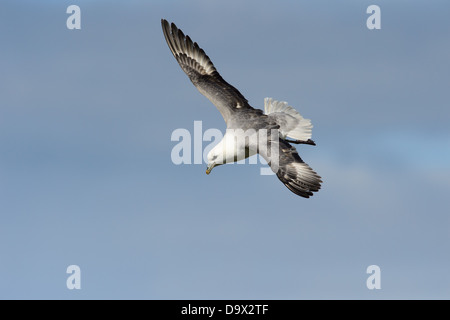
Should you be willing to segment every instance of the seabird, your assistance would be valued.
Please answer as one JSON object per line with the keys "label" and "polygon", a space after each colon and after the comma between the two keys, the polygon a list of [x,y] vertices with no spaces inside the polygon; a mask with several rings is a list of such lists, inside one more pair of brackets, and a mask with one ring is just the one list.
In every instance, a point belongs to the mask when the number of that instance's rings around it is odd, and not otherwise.
{"label": "seabird", "polygon": [[218,72],[205,52],[173,23],[170,24],[163,18],[161,22],[164,35],[169,48],[183,70],[198,90],[214,104],[222,115],[227,125],[227,131],[223,138],[207,155],[208,163],[206,173],[209,174],[213,168],[223,164],[235,162],[259,153],[267,162],[272,170],[286,187],[297,195],[308,198],[320,189],[322,181],[320,176],[301,159],[296,149],[289,143],[315,145],[314,141],[310,139],[312,126],[311,121],[302,117],[296,110],[285,102],[277,101],[270,98],[265,98],[264,103],[265,111],[251,107],[245,97],[234,87],[225,81]]}

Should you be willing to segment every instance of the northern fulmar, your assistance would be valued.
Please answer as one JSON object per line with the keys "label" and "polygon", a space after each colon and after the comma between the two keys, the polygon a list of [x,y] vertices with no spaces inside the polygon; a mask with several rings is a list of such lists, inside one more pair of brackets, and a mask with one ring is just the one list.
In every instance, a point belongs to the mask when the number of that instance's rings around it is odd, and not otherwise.
{"label": "northern fulmar", "polygon": [[310,120],[304,118],[293,108],[283,101],[277,101],[270,98],[265,98],[264,103],[265,111],[251,107],[245,97],[234,87],[225,81],[218,72],[205,52],[173,23],[170,24],[162,18],[161,22],[164,35],[170,50],[181,67],[198,90],[214,104],[222,115],[227,125],[227,130],[222,139],[207,155],[208,163],[206,173],[209,174],[214,167],[224,164],[242,160],[258,153],[267,161],[273,171],[284,185],[294,193],[302,197],[308,198],[320,189],[322,181],[320,176],[301,159],[295,147],[290,143],[316,145],[311,138],[312,125]]}

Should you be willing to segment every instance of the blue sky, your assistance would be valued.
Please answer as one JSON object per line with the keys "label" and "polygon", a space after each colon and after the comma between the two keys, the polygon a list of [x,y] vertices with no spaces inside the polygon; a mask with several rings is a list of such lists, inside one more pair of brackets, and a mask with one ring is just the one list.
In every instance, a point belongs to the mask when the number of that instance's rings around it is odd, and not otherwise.
{"label": "blue sky", "polygon": [[[450,141],[448,91],[450,80],[449,4],[444,1],[354,1],[204,1],[45,1],[2,1],[0,5],[0,38],[3,43],[0,66],[0,298],[49,299],[409,299],[450,299],[450,215]],[[177,128],[193,129],[194,121],[202,120],[204,129],[215,128],[225,131],[225,124],[215,107],[194,88],[171,55],[161,31],[160,18],[173,21],[206,51],[223,77],[241,91],[252,106],[262,108],[265,96],[287,101],[314,123],[313,138],[318,146],[298,146],[300,156],[324,178],[323,189],[310,199],[299,198],[287,190],[274,176],[261,176],[256,165],[232,165],[215,168],[210,176],[205,175],[206,164],[174,166],[169,155],[174,146],[170,134]],[[73,263],[81,267],[82,290],[66,289],[66,268]],[[81,6],[81,30],[66,29],[66,8],[73,3]],[[381,7],[381,30],[366,29],[366,8],[373,3]],[[381,267],[381,290],[366,289],[366,267],[375,264]]]}

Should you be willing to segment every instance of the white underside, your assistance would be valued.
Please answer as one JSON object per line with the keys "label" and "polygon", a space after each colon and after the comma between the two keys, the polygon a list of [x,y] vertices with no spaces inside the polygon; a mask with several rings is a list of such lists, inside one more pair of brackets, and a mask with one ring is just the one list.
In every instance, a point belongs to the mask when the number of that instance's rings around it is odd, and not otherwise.
{"label": "white underside", "polygon": [[[257,141],[257,134],[247,134],[246,136],[243,130],[234,130],[228,129],[222,140],[209,152],[208,156],[208,160],[220,164],[230,163],[242,160],[254,155],[257,154],[256,149],[246,149],[246,142],[250,141],[252,145],[256,145]],[[213,160],[212,159],[216,156],[218,157]]]}

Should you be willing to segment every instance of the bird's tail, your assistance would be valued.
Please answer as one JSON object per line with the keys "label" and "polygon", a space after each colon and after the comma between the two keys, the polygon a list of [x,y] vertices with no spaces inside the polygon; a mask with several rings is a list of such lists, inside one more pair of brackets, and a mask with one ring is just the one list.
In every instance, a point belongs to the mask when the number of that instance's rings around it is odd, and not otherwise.
{"label": "bird's tail", "polygon": [[274,100],[271,98],[265,98],[264,101],[265,114],[275,118],[275,120],[280,126],[280,132],[283,137],[287,136],[293,139],[298,140],[306,141],[311,138],[312,134],[311,132],[313,127],[310,120],[302,117],[293,107],[289,106],[287,102]]}

